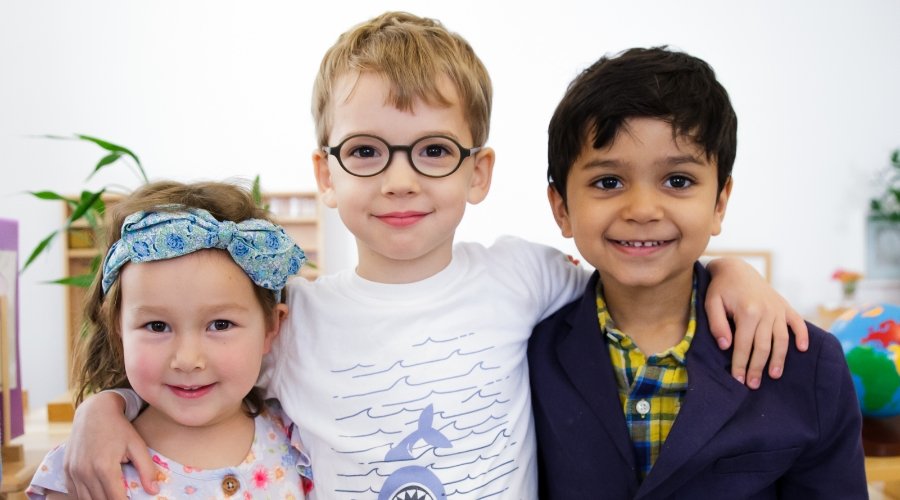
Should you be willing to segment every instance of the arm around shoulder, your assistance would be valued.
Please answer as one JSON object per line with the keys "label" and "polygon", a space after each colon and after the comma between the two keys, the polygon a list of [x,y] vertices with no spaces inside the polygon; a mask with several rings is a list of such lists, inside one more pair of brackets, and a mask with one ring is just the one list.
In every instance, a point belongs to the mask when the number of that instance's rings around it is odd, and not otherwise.
{"label": "arm around shoulder", "polygon": [[121,480],[121,464],[129,460],[139,472],[142,485],[148,493],[155,493],[158,488],[155,484],[155,469],[146,444],[123,413],[125,405],[123,398],[108,392],[103,392],[88,398],[77,408],[70,438],[65,451],[65,472],[69,479],[67,483],[69,493],[82,498],[110,499],[125,498]]}

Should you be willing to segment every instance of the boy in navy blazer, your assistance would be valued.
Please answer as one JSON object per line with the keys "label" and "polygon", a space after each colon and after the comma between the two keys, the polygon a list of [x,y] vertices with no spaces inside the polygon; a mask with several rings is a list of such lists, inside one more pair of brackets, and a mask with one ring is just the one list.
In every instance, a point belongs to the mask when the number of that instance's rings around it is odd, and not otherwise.
{"label": "boy in navy blazer", "polygon": [[572,82],[549,124],[549,197],[554,216],[565,237],[573,237],[582,257],[597,269],[582,297],[537,325],[528,350],[538,448],[541,499],[599,498],[624,499],[748,498],[851,499],[867,497],[861,435],[861,418],[850,375],[838,342],[828,333],[810,324],[808,353],[793,356],[780,381],[769,380],[753,392],[730,376],[730,354],[716,347],[703,307],[710,274],[697,262],[712,235],[719,233],[732,187],[731,171],[735,156],[737,120],[726,92],[705,61],[664,48],[631,49],[615,57],[603,57]]}

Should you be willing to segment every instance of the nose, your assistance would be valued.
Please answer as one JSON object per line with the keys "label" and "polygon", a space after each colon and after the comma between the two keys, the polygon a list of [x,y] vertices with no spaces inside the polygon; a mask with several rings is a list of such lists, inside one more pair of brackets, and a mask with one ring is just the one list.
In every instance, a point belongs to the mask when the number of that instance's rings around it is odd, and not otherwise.
{"label": "nose", "polygon": [[171,368],[175,370],[187,372],[197,370],[201,370],[205,368],[205,358],[202,346],[201,336],[197,334],[178,334],[175,349],[171,361]]}
{"label": "nose", "polygon": [[419,182],[421,176],[416,172],[412,165],[408,154],[403,151],[395,152],[387,169],[381,174],[382,188],[382,193],[386,195],[402,196],[418,193],[420,188]]}
{"label": "nose", "polygon": [[642,223],[652,222],[662,218],[663,211],[658,197],[653,188],[639,185],[634,185],[630,188],[626,197],[626,203],[623,213],[623,217],[627,220]]}

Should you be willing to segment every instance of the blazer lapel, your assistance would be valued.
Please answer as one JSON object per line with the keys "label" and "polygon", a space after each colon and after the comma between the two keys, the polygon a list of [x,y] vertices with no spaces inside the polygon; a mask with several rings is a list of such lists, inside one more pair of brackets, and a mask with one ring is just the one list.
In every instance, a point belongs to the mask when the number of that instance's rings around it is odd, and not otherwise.
{"label": "blazer lapel", "polygon": [[571,328],[568,333],[557,345],[557,355],[563,368],[571,382],[597,418],[599,424],[607,434],[629,469],[634,470],[636,466],[633,448],[625,421],[617,390],[617,385],[606,344],[599,326],[595,297],[598,274],[595,272],[587,287],[579,307],[575,308],[567,319]]}
{"label": "blazer lapel", "polygon": [[697,327],[687,358],[689,388],[675,422],[648,477],[643,482],[636,498],[642,498],[663,485],[666,490],[662,495],[670,495],[684,481],[690,479],[690,466],[672,479],[673,474],[688,465],[690,461],[734,415],[750,391],[731,377],[729,365],[732,351],[721,352],[717,346],[709,328],[708,320],[704,309],[705,297],[709,279],[708,272],[698,264],[695,270],[700,279],[697,300]]}

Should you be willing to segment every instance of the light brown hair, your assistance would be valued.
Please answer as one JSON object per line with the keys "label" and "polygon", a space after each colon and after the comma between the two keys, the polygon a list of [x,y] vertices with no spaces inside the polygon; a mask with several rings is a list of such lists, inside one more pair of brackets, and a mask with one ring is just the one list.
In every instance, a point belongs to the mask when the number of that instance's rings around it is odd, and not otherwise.
{"label": "light brown hair", "polygon": [[[87,396],[105,389],[131,387],[125,373],[123,348],[120,332],[121,290],[117,279],[104,295],[101,284],[102,276],[99,271],[86,298],[84,330],[78,341],[73,373],[76,382],[75,403],[80,404]],[[217,220],[239,222],[252,218],[270,220],[268,212],[255,204],[249,191],[233,184],[210,182],[186,184],[169,181],[162,181],[145,185],[112,206],[109,210],[105,241],[100,244],[105,256],[111,245],[121,238],[121,228],[125,218],[133,213],[150,210],[177,210],[179,206],[199,208],[209,211]],[[267,328],[272,328],[277,303],[274,292],[253,284],[255,295],[264,313]],[[262,392],[256,388],[244,398],[244,408],[248,415],[254,416],[262,410]]]}
{"label": "light brown hair", "polygon": [[415,100],[420,99],[430,105],[448,106],[450,102],[438,89],[439,80],[445,76],[457,90],[465,118],[469,124],[474,144],[465,146],[483,146],[488,139],[492,99],[491,81],[486,69],[467,41],[457,34],[449,31],[437,20],[419,17],[405,12],[388,12],[356,26],[342,34],[324,56],[313,87],[312,110],[319,146],[326,146],[333,125],[330,110],[334,87],[338,79],[344,76],[369,72],[383,76],[390,85],[390,103],[402,111],[410,110]]}

